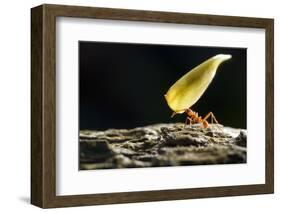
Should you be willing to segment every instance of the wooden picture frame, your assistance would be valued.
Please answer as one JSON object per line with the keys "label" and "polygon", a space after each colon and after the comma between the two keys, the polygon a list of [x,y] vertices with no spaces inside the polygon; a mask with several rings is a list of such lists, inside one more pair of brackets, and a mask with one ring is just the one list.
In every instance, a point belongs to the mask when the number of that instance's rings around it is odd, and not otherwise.
{"label": "wooden picture frame", "polygon": [[[214,197],[273,193],[274,189],[274,23],[273,19],[240,17],[163,12],[120,9],[98,8],[74,6],[52,5],[45,4],[31,9],[31,81],[32,85],[31,94],[31,137],[31,204],[44,208],[75,206],[107,204],[141,202]],[[258,28],[265,29],[266,41],[266,60],[266,135],[265,139],[266,143],[265,154],[266,152],[265,184],[228,186],[201,188],[161,190],[153,191],[139,191],[131,192],[60,196],[56,196],[56,83],[56,67],[55,69],[56,59],[55,55],[56,51],[56,17],[65,17],[118,20],[169,23],[237,27]]]}

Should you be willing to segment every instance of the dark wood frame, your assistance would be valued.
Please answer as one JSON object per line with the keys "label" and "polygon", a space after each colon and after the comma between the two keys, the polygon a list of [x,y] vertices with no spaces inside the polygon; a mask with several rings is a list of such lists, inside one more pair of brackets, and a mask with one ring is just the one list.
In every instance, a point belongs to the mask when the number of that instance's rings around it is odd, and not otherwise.
{"label": "dark wood frame", "polygon": [[[208,15],[132,10],[120,9],[100,8],[56,5],[42,5],[31,9],[31,103],[31,178],[31,203],[43,208],[105,204],[140,202],[170,200],[228,196],[274,193],[274,84],[274,19]],[[55,31],[56,23],[56,17],[69,17],[137,21],[170,23],[237,27],[260,28],[265,29],[266,35],[266,118],[266,148],[265,152],[266,156],[266,170],[265,184],[254,185],[228,186],[187,189],[178,189],[151,191],[112,193],[81,195],[56,196],[56,100],[55,67],[56,59],[55,55],[56,51]]]}

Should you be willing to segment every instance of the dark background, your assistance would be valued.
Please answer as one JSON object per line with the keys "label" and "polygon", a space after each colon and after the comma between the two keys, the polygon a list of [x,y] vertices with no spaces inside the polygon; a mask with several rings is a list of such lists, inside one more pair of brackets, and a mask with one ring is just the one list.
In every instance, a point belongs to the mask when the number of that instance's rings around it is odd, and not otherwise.
{"label": "dark background", "polygon": [[79,103],[80,129],[87,129],[104,130],[110,128],[132,128],[156,123],[181,122],[185,122],[185,114],[179,114],[170,119],[172,112],[165,100],[164,95],[173,84],[188,71],[207,59],[217,54],[232,54],[232,59],[221,64],[212,82],[206,91],[196,104],[191,107],[191,109],[197,111],[202,117],[210,111],[214,113],[218,121],[223,125],[241,128],[246,128],[246,49],[237,48],[206,47],[167,45],[139,44],[100,42],[90,42],[80,41],[79,44]]}

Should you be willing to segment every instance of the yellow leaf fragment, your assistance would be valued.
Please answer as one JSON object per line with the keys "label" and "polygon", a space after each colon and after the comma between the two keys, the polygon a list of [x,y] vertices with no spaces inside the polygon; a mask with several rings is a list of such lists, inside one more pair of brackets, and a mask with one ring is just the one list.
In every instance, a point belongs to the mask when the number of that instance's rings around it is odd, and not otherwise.
{"label": "yellow leaf fragment", "polygon": [[226,54],[219,54],[210,58],[197,66],[188,72],[172,85],[168,91],[165,95],[165,98],[170,108],[176,113],[182,113],[196,103],[203,94],[211,82],[215,75],[218,67],[221,63],[231,58],[233,56]]}

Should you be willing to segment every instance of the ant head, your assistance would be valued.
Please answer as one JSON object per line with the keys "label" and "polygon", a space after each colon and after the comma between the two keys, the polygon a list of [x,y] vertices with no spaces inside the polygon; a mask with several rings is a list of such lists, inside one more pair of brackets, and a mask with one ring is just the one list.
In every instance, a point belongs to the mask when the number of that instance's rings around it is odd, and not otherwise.
{"label": "ant head", "polygon": [[186,109],[187,116],[188,114],[189,116],[193,114],[194,114],[192,110],[190,109]]}
{"label": "ant head", "polygon": [[208,122],[204,120],[202,123],[205,129],[206,128],[209,126]]}

